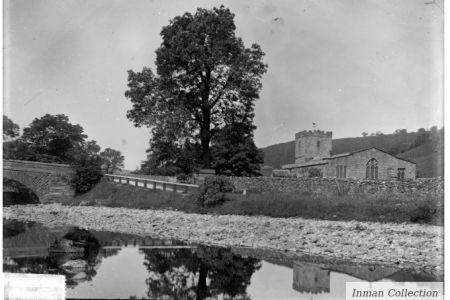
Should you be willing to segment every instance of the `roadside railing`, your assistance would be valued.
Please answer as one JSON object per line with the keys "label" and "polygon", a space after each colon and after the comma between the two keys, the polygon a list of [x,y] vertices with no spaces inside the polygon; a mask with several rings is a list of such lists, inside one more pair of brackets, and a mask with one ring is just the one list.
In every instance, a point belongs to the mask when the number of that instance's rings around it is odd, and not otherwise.
{"label": "roadside railing", "polygon": [[117,183],[122,184],[132,185],[137,187],[150,188],[155,190],[157,189],[165,191],[169,191],[182,193],[186,193],[197,190],[200,186],[193,184],[188,184],[169,182],[157,180],[126,176],[117,175],[109,174],[105,174],[105,178],[109,181]]}

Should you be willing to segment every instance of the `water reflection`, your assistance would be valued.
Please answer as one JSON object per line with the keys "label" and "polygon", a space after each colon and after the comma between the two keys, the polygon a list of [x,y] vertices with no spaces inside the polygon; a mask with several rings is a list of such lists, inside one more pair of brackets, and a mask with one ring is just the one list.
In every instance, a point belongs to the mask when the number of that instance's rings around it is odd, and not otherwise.
{"label": "water reflection", "polygon": [[24,273],[62,274],[66,276],[68,298],[124,298],[207,299],[269,299],[273,298],[294,299],[345,299],[345,281],[443,281],[442,277],[431,272],[403,270],[393,267],[330,262],[322,259],[320,262],[307,257],[289,257],[283,253],[260,250],[238,249],[186,245],[180,242],[110,232],[88,231],[71,227],[45,228],[41,224],[32,222],[24,223],[11,220],[4,220],[4,252],[3,267],[5,272]]}
{"label": "water reflection", "polygon": [[151,276],[145,281],[149,288],[146,296],[152,298],[160,298],[164,296],[168,296],[178,299],[202,299],[209,297],[220,295],[225,299],[235,298],[236,299],[249,299],[246,291],[253,273],[261,267],[260,260],[248,257],[242,257],[235,254],[229,249],[199,246],[194,249],[161,250],[143,249],[145,256],[145,265]]}
{"label": "water reflection", "polygon": [[293,289],[294,289],[300,292],[304,292],[311,293],[315,294],[324,292],[325,293],[330,293],[330,270],[323,269],[314,264],[298,262],[295,262],[293,270]]}

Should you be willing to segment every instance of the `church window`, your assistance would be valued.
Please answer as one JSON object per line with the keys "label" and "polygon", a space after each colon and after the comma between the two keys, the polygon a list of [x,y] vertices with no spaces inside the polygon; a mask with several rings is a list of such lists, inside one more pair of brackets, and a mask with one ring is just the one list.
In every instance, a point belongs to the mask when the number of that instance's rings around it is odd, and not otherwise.
{"label": "church window", "polygon": [[339,178],[346,178],[346,166],[342,165],[337,165],[336,168],[336,177]]}
{"label": "church window", "polygon": [[317,141],[317,148],[319,151],[320,147],[320,141]]}
{"label": "church window", "polygon": [[388,179],[395,178],[395,176],[394,169],[391,167],[390,166],[387,170],[387,175]]}
{"label": "church window", "polygon": [[366,165],[366,179],[377,180],[378,178],[378,163],[376,159],[373,158],[369,160]]}

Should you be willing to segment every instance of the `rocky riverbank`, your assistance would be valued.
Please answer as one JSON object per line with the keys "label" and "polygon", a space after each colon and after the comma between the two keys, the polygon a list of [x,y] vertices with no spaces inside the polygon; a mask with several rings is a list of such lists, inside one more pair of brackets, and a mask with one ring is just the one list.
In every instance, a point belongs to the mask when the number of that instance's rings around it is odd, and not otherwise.
{"label": "rocky riverbank", "polygon": [[174,211],[128,209],[124,208],[65,206],[57,204],[14,206],[3,208],[4,218],[39,222],[48,227],[66,225],[78,226],[85,229],[110,231],[181,240],[191,243],[199,243],[212,245],[246,247],[284,251],[291,253],[317,255],[356,262],[387,264],[401,267],[430,268],[441,270],[443,266],[443,227],[426,225],[398,224],[359,222],[328,221],[297,218],[280,218],[219,215],[208,215],[190,214]]}

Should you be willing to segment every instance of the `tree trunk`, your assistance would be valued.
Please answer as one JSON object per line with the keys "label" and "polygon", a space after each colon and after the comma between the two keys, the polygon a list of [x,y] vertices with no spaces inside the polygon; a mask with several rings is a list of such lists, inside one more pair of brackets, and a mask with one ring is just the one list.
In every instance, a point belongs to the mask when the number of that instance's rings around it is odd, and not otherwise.
{"label": "tree trunk", "polygon": [[203,123],[201,129],[201,141],[202,151],[203,167],[207,169],[211,168],[211,162],[210,143],[211,139],[210,124],[210,111],[208,110],[204,110],[203,115]]}
{"label": "tree trunk", "polygon": [[211,74],[211,70],[207,66],[205,77],[204,85],[202,93],[202,116],[201,133],[200,131],[201,137],[202,154],[203,162],[203,167],[207,169],[211,169],[211,157],[210,148],[211,134],[210,130],[211,118],[211,108],[209,105],[210,83]]}
{"label": "tree trunk", "polygon": [[210,169],[211,167],[211,163],[210,150],[209,146],[210,138],[206,137],[204,138],[202,134],[202,143],[201,141],[202,147],[203,166],[203,168]]}
{"label": "tree trunk", "polygon": [[208,270],[207,266],[203,263],[201,262],[200,264],[199,277],[197,285],[197,299],[200,300],[205,299],[208,295],[208,290],[206,281],[208,272]]}

